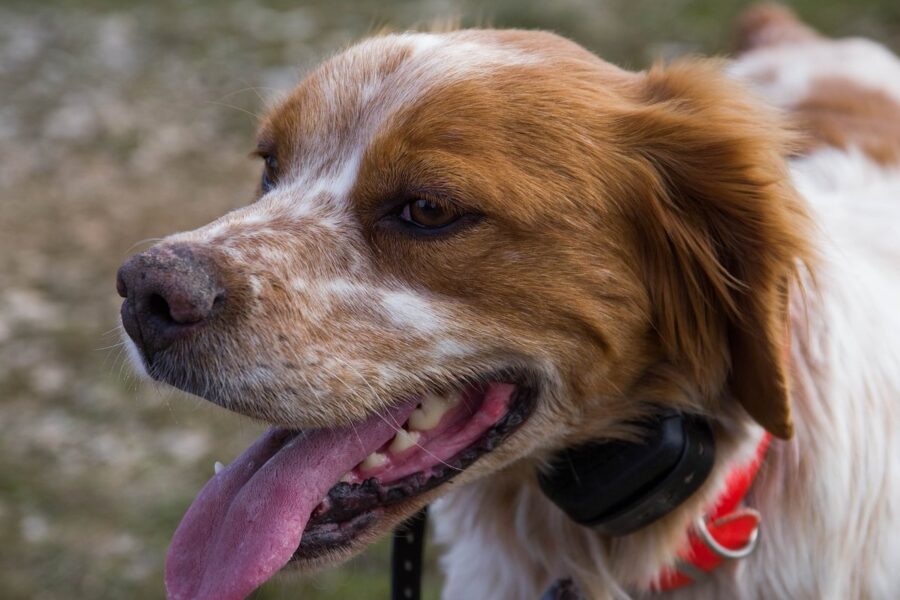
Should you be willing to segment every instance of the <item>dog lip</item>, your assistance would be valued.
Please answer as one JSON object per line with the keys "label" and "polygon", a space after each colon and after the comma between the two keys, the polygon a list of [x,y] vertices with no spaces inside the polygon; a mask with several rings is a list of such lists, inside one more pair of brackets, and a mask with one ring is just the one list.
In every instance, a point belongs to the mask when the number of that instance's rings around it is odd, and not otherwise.
{"label": "dog lip", "polygon": [[134,308],[133,303],[126,299],[121,302],[120,313],[121,322],[125,332],[139,350],[143,358],[148,364],[152,362],[152,357],[146,350],[139,322],[134,313]]}
{"label": "dog lip", "polygon": [[500,419],[473,442],[448,459],[428,468],[428,472],[418,471],[394,481],[382,484],[375,476],[357,484],[338,482],[329,491],[320,508],[328,504],[328,508],[314,512],[304,532],[299,545],[289,564],[317,560],[322,556],[340,549],[352,547],[356,538],[374,526],[386,512],[412,512],[418,508],[417,498],[443,485],[500,445],[529,419],[535,407],[537,394],[536,386],[522,380],[513,384],[515,389],[506,411]]}
{"label": "dog lip", "polygon": [[456,410],[434,427],[433,447],[437,463],[457,462],[417,485],[414,479],[401,480],[413,470],[423,470],[436,464],[422,460],[422,453],[399,454],[393,469],[388,465],[380,473],[390,485],[379,498],[377,485],[373,504],[366,503],[340,523],[313,527],[306,545],[302,540],[312,516],[321,517],[318,507],[348,471],[360,465],[368,455],[387,447],[395,436],[398,423],[406,423],[423,398],[416,395],[384,411],[370,414],[363,422],[303,431],[278,427],[270,429],[204,486],[182,519],[170,545],[166,561],[166,587],[171,598],[242,599],[291,561],[301,564],[325,563],[331,557],[362,545],[368,531],[377,531],[383,514],[388,517],[414,511],[420,494],[439,486],[499,444],[529,416],[536,396],[526,377],[513,379],[514,383],[507,376],[486,378],[480,383],[462,382],[472,399],[480,398],[480,404],[470,417],[461,419]]}

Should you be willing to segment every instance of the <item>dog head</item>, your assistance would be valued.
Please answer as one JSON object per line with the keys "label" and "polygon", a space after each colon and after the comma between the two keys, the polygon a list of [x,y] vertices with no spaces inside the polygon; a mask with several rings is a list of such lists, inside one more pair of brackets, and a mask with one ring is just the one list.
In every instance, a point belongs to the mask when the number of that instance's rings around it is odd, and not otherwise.
{"label": "dog head", "polygon": [[804,212],[787,181],[783,158],[789,140],[776,119],[720,74],[716,64],[689,62],[634,75],[609,65],[572,43],[544,32],[464,31],[450,33],[393,35],[367,40],[325,63],[270,112],[260,126],[257,151],[265,164],[257,200],[200,229],[172,236],[124,264],[119,274],[123,321],[137,362],[150,376],[276,427],[206,486],[176,533],[167,566],[167,584],[172,597],[243,597],[287,562],[310,567],[346,558],[448,489],[522,461],[539,461],[551,451],[589,438],[630,436],[629,423],[660,405],[713,416],[739,409],[782,438],[792,433],[782,354],[788,285],[806,252]]}

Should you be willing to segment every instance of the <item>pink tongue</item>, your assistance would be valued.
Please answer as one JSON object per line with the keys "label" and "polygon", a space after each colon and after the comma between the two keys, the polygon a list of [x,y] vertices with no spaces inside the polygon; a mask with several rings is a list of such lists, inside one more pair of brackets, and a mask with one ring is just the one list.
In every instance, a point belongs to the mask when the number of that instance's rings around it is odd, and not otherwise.
{"label": "pink tongue", "polygon": [[239,457],[206,484],[181,521],[167,554],[165,579],[168,597],[173,600],[242,600],[285,565],[296,550],[311,513],[341,476],[390,439],[416,406],[416,400],[385,415],[373,415],[364,423],[351,427],[306,431],[283,446],[290,433],[281,429],[270,429]]}

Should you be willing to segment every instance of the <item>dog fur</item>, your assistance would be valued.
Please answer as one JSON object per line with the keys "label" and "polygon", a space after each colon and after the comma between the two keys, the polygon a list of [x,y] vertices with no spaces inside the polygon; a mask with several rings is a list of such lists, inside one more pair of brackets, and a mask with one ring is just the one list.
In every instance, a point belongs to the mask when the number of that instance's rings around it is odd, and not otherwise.
{"label": "dog fur", "polygon": [[[343,560],[432,499],[448,598],[533,599],[559,577],[572,577],[590,598],[647,597],[655,575],[674,561],[692,522],[718,494],[729,468],[752,454],[765,428],[777,437],[747,501],[764,515],[759,547],[751,557],[725,566],[670,598],[897,598],[900,592],[900,359],[900,61],[872,41],[827,41],[781,9],[764,6],[742,20],[739,58],[731,63],[691,59],[633,74],[604,62],[571,42],[548,33],[482,30],[381,36],[366,41],[327,61],[267,115],[259,131],[259,154],[278,158],[269,171],[275,187],[253,203],[195,231],[173,235],[160,244],[201,247],[214,259],[231,296],[214,326],[142,363],[151,376],[255,418],[292,428],[348,424],[425,387],[449,385],[500,368],[519,367],[535,375],[541,391],[535,412],[515,435],[449,483],[394,511],[339,559]],[[664,519],[623,539],[606,539],[570,521],[537,490],[534,475],[554,450],[592,438],[634,438],[631,422],[661,404],[710,417],[719,449],[713,475],[696,495]],[[421,195],[481,216],[450,236],[414,240],[382,224],[386,204]]]}

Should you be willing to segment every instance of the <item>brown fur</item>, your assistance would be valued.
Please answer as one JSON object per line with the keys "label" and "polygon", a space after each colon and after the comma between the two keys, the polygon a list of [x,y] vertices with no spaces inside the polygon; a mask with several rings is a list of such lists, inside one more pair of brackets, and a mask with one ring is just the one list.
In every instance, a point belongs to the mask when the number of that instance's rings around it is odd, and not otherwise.
{"label": "brown fur", "polygon": [[847,78],[821,78],[815,82],[806,99],[796,106],[792,112],[800,130],[808,134],[808,152],[823,145],[843,149],[856,148],[876,162],[885,166],[900,165],[900,103],[881,91],[867,88]]}
{"label": "brown fur", "polygon": [[[814,80],[802,99],[784,108],[789,111],[792,125],[802,136],[802,154],[823,147],[832,147],[844,150],[854,148],[883,166],[900,165],[900,102],[883,91],[869,87],[849,76],[827,75]],[[826,46],[833,43],[799,20],[788,8],[773,4],[762,4],[746,10],[737,22],[736,49],[739,54],[780,46]],[[778,74],[773,71],[756,78],[772,80]]]}

